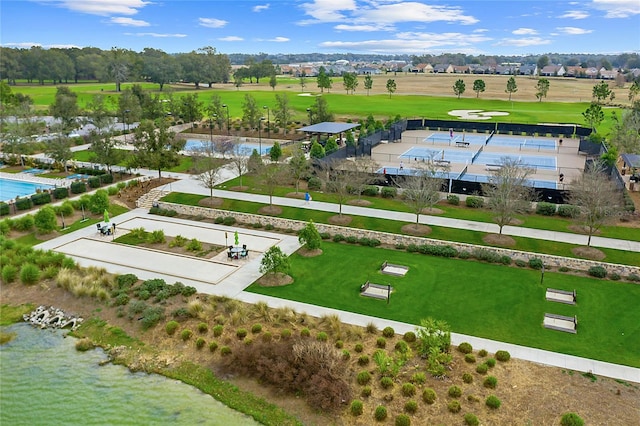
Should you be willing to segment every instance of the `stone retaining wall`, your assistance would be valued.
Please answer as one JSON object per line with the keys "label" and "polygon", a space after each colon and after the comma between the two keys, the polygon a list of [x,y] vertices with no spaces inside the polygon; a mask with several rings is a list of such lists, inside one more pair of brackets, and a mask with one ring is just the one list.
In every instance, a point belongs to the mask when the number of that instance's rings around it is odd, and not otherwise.
{"label": "stone retaining wall", "polygon": [[[345,227],[327,224],[314,223],[320,233],[341,234],[347,237],[352,236],[360,238],[378,239],[382,244],[395,245],[401,244],[406,246],[412,244],[420,245],[424,244],[452,246],[459,251],[471,252],[475,249],[480,248],[510,257],[514,260],[522,260],[527,262],[533,258],[541,259],[547,267],[566,267],[574,270],[585,271],[594,266],[603,266],[609,274],[616,273],[623,277],[633,274],[640,275],[640,267],[622,265],[536,253],[526,252],[505,248],[500,248],[438,240],[428,238]],[[238,223],[249,224],[259,223],[263,226],[271,225],[275,228],[297,231],[305,226],[307,222],[276,217],[257,215],[246,213],[169,203],[159,202],[159,208],[173,210],[182,215],[210,218],[214,219],[218,217],[234,217]]]}

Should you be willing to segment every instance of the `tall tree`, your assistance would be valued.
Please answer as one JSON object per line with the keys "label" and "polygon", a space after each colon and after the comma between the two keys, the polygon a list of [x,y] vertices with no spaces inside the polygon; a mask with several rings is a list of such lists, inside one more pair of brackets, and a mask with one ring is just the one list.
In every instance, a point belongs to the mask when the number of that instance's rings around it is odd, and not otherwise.
{"label": "tall tree", "polygon": [[143,120],[135,130],[135,135],[133,143],[134,149],[130,162],[130,167],[135,167],[146,168],[158,171],[158,177],[161,178],[161,173],[163,169],[170,168],[176,166],[180,163],[180,158],[179,151],[183,149],[184,145],[184,141],[177,140],[174,133],[169,130],[169,126],[165,120],[159,120],[157,126],[153,121],[147,120]]}
{"label": "tall tree", "polygon": [[91,147],[91,151],[93,155],[94,161],[107,167],[108,172],[112,174],[112,167],[121,161],[124,156],[122,150],[116,149],[117,141],[111,137],[111,128],[115,121],[110,112],[106,102],[106,98],[103,95],[99,94],[93,97],[87,104],[85,108],[87,121],[92,124],[96,128],[90,133]]}
{"label": "tall tree", "polygon": [[364,86],[367,91],[367,96],[369,96],[369,93],[372,88],[373,84],[373,79],[371,75],[369,74],[367,74],[364,79]]}
{"label": "tall tree", "polygon": [[342,216],[342,207],[347,202],[351,195],[351,180],[353,173],[351,161],[345,160],[339,160],[337,161],[329,161],[324,164],[323,174],[326,191],[334,194],[336,200],[339,205],[339,216]]}
{"label": "tall tree", "polygon": [[606,99],[611,96],[612,92],[607,82],[602,80],[601,82],[595,85],[592,90],[592,97],[595,98],[597,103],[600,104]]}
{"label": "tall tree", "polygon": [[614,219],[620,210],[621,202],[621,193],[614,185],[606,174],[604,165],[599,162],[589,162],[582,175],[571,183],[571,187],[569,199],[570,203],[576,206],[581,210],[578,219],[588,236],[587,246],[590,246],[592,236],[605,224]]}
{"label": "tall tree", "polygon": [[543,97],[546,97],[550,86],[550,83],[548,79],[544,78],[540,78],[537,82],[535,87],[536,89],[536,97],[538,98],[539,102],[541,102]]}
{"label": "tall tree", "polygon": [[317,86],[321,89],[321,93],[323,93],[326,88],[329,92],[330,90],[332,85],[332,81],[330,77],[326,72],[325,68],[322,65],[319,69],[317,79]]}
{"label": "tall tree", "polygon": [[593,101],[590,105],[582,114],[584,118],[585,122],[591,129],[595,131],[597,126],[604,121],[604,113],[601,106]]}
{"label": "tall tree", "polygon": [[113,47],[106,56],[107,60],[107,74],[110,79],[115,82],[117,92],[121,92],[121,84],[128,80],[130,72],[130,53],[124,49]]}
{"label": "tall tree", "polygon": [[486,88],[486,86],[484,80],[480,79],[476,79],[473,83],[473,91],[476,92],[476,97],[479,98],[479,93],[484,92]]}
{"label": "tall tree", "polygon": [[515,77],[511,76],[507,82],[505,92],[509,94],[509,101],[511,101],[513,93],[517,92],[518,89]]}
{"label": "tall tree", "polygon": [[394,93],[397,89],[397,85],[394,79],[388,79],[386,85],[387,92],[389,93],[389,97],[391,98],[392,93]]}
{"label": "tall tree", "polygon": [[77,102],[77,94],[71,91],[68,86],[59,86],[57,89],[54,102],[50,107],[50,113],[56,118],[60,119],[62,124],[62,131],[67,133],[78,127],[77,119],[80,111]]}
{"label": "tall tree", "polygon": [[275,73],[270,76],[269,84],[273,91],[275,88],[277,84],[277,78]]}
{"label": "tall tree", "polygon": [[459,79],[454,83],[453,88],[454,93],[457,97],[459,99],[461,95],[465,92],[466,86],[463,80]]}
{"label": "tall tree", "polygon": [[226,123],[226,111],[223,105],[224,105],[219,95],[218,94],[214,94],[205,109],[209,117],[218,128],[220,130],[222,130]]}
{"label": "tall tree", "polygon": [[310,164],[301,148],[295,148],[292,156],[288,164],[288,170],[290,177],[295,181],[296,195],[299,191],[299,184],[300,180],[308,176],[310,169]]}
{"label": "tall tree", "polygon": [[613,143],[621,153],[640,153],[640,101],[636,101],[630,110],[624,110],[620,119],[615,116],[611,137]]}
{"label": "tall tree", "polygon": [[278,126],[283,128],[285,136],[288,131],[288,125],[292,118],[292,112],[291,108],[289,104],[289,99],[286,93],[281,94],[275,94],[276,101],[276,105],[273,111],[274,111],[275,121]]}
{"label": "tall tree", "polygon": [[287,170],[283,164],[264,164],[258,172],[258,175],[269,197],[269,202],[270,206],[273,206],[273,196],[278,188],[286,177],[287,175]]}
{"label": "tall tree", "polygon": [[483,191],[488,201],[488,206],[495,214],[494,218],[499,227],[499,234],[502,235],[503,227],[511,223],[516,215],[527,212],[534,197],[533,190],[529,182],[529,178],[534,171],[517,160],[506,157],[500,163],[500,167],[496,170],[492,172],[488,183],[483,186]]}
{"label": "tall tree", "polygon": [[329,111],[328,106],[327,100],[321,96],[317,96],[314,103],[310,108],[311,122],[310,124],[313,124],[328,121],[333,121],[335,116]]}
{"label": "tall tree", "polygon": [[151,82],[159,84],[160,90],[161,92],[165,84],[178,79],[181,72],[181,68],[175,56],[170,55],[161,50],[150,48],[145,48],[141,54],[143,65],[143,74]]}
{"label": "tall tree", "polygon": [[409,175],[403,176],[404,180],[396,183],[402,188],[403,198],[404,202],[412,211],[416,216],[415,229],[417,230],[419,226],[419,220],[420,214],[424,213],[425,209],[431,209],[440,199],[440,193],[445,175],[448,168],[444,163],[440,163],[431,158],[422,165],[412,167],[416,170]]}
{"label": "tall tree", "polygon": [[250,94],[245,94],[243,104],[242,103],[243,112],[242,121],[252,129],[256,129],[260,123],[260,110],[254,97]]}
{"label": "tall tree", "polygon": [[548,56],[544,55],[540,57],[539,57],[537,62],[537,66],[539,73],[545,66],[549,65],[550,61]]}
{"label": "tall tree", "polygon": [[181,100],[182,102],[180,110],[180,115],[184,118],[186,122],[193,123],[193,122],[201,120],[203,116],[202,109],[202,102],[198,98],[198,93],[190,93],[182,96]]}
{"label": "tall tree", "polygon": [[344,73],[343,76],[343,84],[347,94],[348,94],[350,90],[353,95],[358,85],[357,73]]}
{"label": "tall tree", "polygon": [[73,158],[73,154],[70,149],[71,145],[68,137],[62,132],[56,132],[56,136],[52,139],[48,141],[45,152],[48,156],[63,166],[65,173],[67,172],[68,167],[67,162]]}
{"label": "tall tree", "polygon": [[301,87],[301,92],[304,92],[304,90],[306,86],[306,81],[307,79],[305,70],[302,70],[299,76],[299,83]]}

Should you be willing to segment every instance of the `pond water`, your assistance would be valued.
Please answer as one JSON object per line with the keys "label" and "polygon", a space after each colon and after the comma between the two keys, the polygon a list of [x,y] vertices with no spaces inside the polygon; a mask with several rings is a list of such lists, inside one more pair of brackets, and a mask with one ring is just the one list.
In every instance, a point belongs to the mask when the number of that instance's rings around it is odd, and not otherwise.
{"label": "pond water", "polygon": [[75,339],[63,337],[63,331],[40,330],[23,323],[0,328],[5,332],[18,333],[15,339],[0,347],[0,425],[7,425],[235,425],[258,425],[254,420],[227,407],[210,396],[184,383],[161,376],[142,373],[131,373],[126,367],[109,364],[99,366],[100,362],[108,358],[101,349],[81,353],[75,349]]}

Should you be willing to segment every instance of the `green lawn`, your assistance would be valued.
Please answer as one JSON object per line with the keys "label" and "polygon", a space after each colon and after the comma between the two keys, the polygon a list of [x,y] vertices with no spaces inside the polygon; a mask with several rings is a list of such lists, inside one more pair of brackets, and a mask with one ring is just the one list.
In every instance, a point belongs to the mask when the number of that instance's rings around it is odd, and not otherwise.
{"label": "green lawn", "polygon": [[[261,287],[255,284],[246,289],[251,292],[418,325],[420,320],[429,316],[447,321],[454,332],[636,367],[640,367],[640,312],[637,308],[637,302],[640,298],[640,285],[593,279],[564,274],[547,272],[541,285],[539,271],[453,259],[439,258],[387,249],[323,242],[323,255],[309,258],[295,254],[290,257],[293,284],[281,287]],[[545,329],[542,325],[544,312],[578,317],[578,331],[576,335]],[[368,280],[375,283],[390,284],[394,287],[390,302],[359,296],[359,287]],[[574,306],[546,301],[544,296],[546,287],[577,291],[578,304]],[[408,266],[410,271],[402,278],[379,273],[380,265],[385,261]]]}
{"label": "green lawn", "polygon": [[[571,244],[519,237],[513,237],[516,242],[514,249],[523,251],[548,254],[576,258],[571,249],[577,246]],[[482,239],[485,234],[475,231],[437,226],[431,226],[432,231],[427,238],[473,244],[483,246],[487,245]],[[399,234],[402,234],[401,228],[408,223],[391,220],[374,218],[363,216],[352,216],[352,220],[348,227]],[[329,218],[336,213],[281,206],[282,213],[279,217],[304,221],[312,220],[317,223],[329,223]],[[620,250],[599,248],[606,255],[604,262],[640,266],[640,257],[636,253]],[[229,199],[224,199],[220,209],[255,214],[259,214],[260,209],[265,204]],[[162,198],[162,201],[187,205],[199,205],[199,201],[208,197],[204,195],[177,193],[171,193]]]}

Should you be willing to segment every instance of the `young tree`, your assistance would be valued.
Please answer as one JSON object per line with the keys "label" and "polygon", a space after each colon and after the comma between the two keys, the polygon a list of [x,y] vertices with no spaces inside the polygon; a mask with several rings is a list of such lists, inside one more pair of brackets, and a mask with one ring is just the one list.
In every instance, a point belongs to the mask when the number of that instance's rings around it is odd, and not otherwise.
{"label": "young tree", "polygon": [[351,196],[351,184],[353,173],[352,162],[347,160],[340,160],[336,161],[330,161],[324,164],[324,170],[323,171],[326,190],[334,194],[339,204],[339,215],[342,216],[342,207]]}
{"label": "young tree", "polygon": [[606,223],[615,219],[616,215],[621,210],[621,193],[615,186],[606,174],[604,165],[596,161],[588,164],[582,175],[571,183],[569,199],[570,204],[577,206],[580,210],[578,220],[583,226],[585,231],[588,235],[588,239],[587,246],[590,246],[592,236]]}
{"label": "young tree", "polygon": [[[239,185],[242,189],[242,177],[248,170],[249,157],[247,157],[245,152],[241,150],[241,146],[239,143],[235,143],[232,151],[231,160],[231,165],[237,174],[239,178]],[[256,153],[258,151],[254,150]]]}
{"label": "young tree", "polygon": [[596,99],[596,103],[599,104],[612,95],[613,93],[609,87],[608,83],[606,81],[602,81],[594,86],[592,92],[592,97]]}
{"label": "young tree", "polygon": [[225,163],[223,159],[216,157],[216,153],[215,146],[210,143],[205,143],[198,149],[193,152],[192,156],[193,166],[195,173],[194,178],[205,188],[210,189],[210,197],[213,201],[213,192],[218,180],[220,176],[221,170]]}
{"label": "young tree", "polygon": [[290,177],[295,181],[296,191],[296,195],[299,191],[299,181],[304,178],[309,174],[310,166],[309,162],[306,158],[304,152],[298,146],[294,151],[292,156],[288,164],[288,170]]}
{"label": "young tree", "polygon": [[376,161],[368,157],[358,157],[351,161],[350,162],[351,174],[350,181],[351,191],[360,199],[366,188],[377,179],[375,172],[379,167]]}
{"label": "young tree", "polygon": [[92,195],[90,197],[89,210],[94,214],[102,214],[103,212],[108,210],[109,206],[109,196],[107,191],[103,189],[99,189]]}
{"label": "young tree", "polygon": [[308,250],[315,250],[320,249],[321,245],[322,239],[315,225],[311,219],[305,226],[298,234],[300,244],[303,244],[304,248]]}
{"label": "young tree", "polygon": [[505,92],[509,94],[509,101],[511,101],[513,93],[517,92],[517,84],[515,78],[516,77],[511,76],[507,82]]}
{"label": "young tree", "polygon": [[301,92],[304,92],[304,90],[306,86],[306,71],[304,70],[302,70],[301,74],[300,72],[299,83],[301,87]]}
{"label": "young tree", "polygon": [[476,92],[476,97],[479,98],[479,93],[484,92],[486,88],[486,86],[484,80],[480,79],[476,79],[473,83],[473,91]]}
{"label": "young tree", "polygon": [[42,234],[47,234],[55,230],[57,225],[56,220],[56,214],[54,209],[50,206],[45,206],[39,210],[34,216],[34,224],[38,232]]}
{"label": "young tree", "polygon": [[269,202],[270,206],[273,206],[273,196],[278,188],[287,177],[287,170],[283,164],[266,164],[261,167],[258,173],[260,180],[264,186],[266,191],[269,196]]}
{"label": "young tree", "polygon": [[488,201],[488,206],[495,214],[495,219],[499,227],[499,234],[502,235],[503,227],[511,222],[517,214],[521,214],[527,212],[534,197],[533,188],[529,186],[528,180],[534,171],[520,162],[507,157],[503,158],[498,169],[492,172],[488,183],[483,185],[483,191]]}
{"label": "young tree", "polygon": [[313,141],[313,142],[310,149],[310,158],[316,159],[320,159],[325,157],[326,153],[324,148],[321,144],[316,141]]}
{"label": "young tree", "polygon": [[550,86],[550,83],[548,79],[544,78],[541,78],[537,81],[536,86],[536,97],[538,98],[539,102],[541,102],[543,97],[546,97]]}
{"label": "young tree", "polygon": [[257,149],[253,149],[253,150],[247,162],[247,168],[249,172],[254,173],[258,173],[264,165],[262,159],[261,155],[258,153]]}
{"label": "young tree", "polygon": [[335,137],[330,137],[327,141],[325,145],[325,154],[327,155],[337,151],[338,150],[338,146]]}
{"label": "young tree", "polygon": [[343,76],[343,84],[347,94],[351,91],[351,94],[354,94],[355,90],[358,85],[358,83],[357,74],[353,73],[344,73]]}
{"label": "young tree", "polygon": [[325,68],[321,66],[318,73],[317,80],[317,86],[321,89],[321,93],[323,93],[325,88],[329,91],[332,85],[332,81],[329,75],[327,75]]}
{"label": "young tree", "polygon": [[389,93],[389,97],[391,98],[392,93],[394,93],[396,91],[397,87],[396,83],[394,79],[388,79],[386,85],[387,92]]}
{"label": "young tree", "polygon": [[461,95],[465,92],[466,86],[463,80],[459,79],[454,83],[453,88],[454,93],[457,97],[459,99]]}
{"label": "young tree", "polygon": [[206,108],[207,113],[209,117],[219,130],[222,130],[226,123],[226,109],[221,105],[224,105],[219,95],[218,94],[214,94]]}
{"label": "young tree", "polygon": [[369,96],[369,93],[372,88],[373,84],[373,79],[371,75],[369,74],[367,74],[364,79],[364,86],[367,91],[367,96]]}
{"label": "young tree", "polygon": [[73,158],[73,154],[70,148],[71,144],[68,137],[64,133],[59,132],[53,139],[48,141],[45,151],[46,154],[51,158],[62,165],[66,174],[67,170],[67,162]]}
{"label": "young tree", "polygon": [[314,106],[313,104],[310,108],[312,117],[312,124],[328,121],[334,121],[334,115],[329,111],[328,106],[327,100],[321,96],[315,98]]}
{"label": "young tree", "polygon": [[280,158],[281,158],[283,153],[279,143],[276,140],[273,145],[269,153],[271,161],[276,162],[278,162]]}
{"label": "young tree", "polygon": [[440,199],[440,191],[442,187],[444,172],[448,171],[446,166],[441,166],[430,158],[423,166],[414,166],[415,172],[409,175],[403,177],[405,179],[397,184],[402,188],[403,201],[416,215],[415,227],[417,228],[419,224],[419,217],[425,209],[431,209]]}
{"label": "young tree", "polygon": [[269,84],[273,91],[275,88],[277,84],[277,78],[275,73],[270,76]]}
{"label": "young tree", "polygon": [[260,121],[260,109],[254,97],[250,94],[245,94],[244,101],[242,105],[243,110],[243,114],[242,121],[252,129],[257,129]]}
{"label": "young tree", "polygon": [[597,126],[601,124],[604,119],[604,113],[601,106],[593,101],[590,105],[582,114],[585,120],[585,122],[594,132]]}
{"label": "young tree", "polygon": [[290,269],[290,264],[288,256],[283,252],[279,246],[271,246],[265,253],[261,261],[259,271],[263,274],[273,274],[280,273],[287,274]]}
{"label": "young tree", "polygon": [[276,94],[276,105],[273,111],[274,111],[275,121],[278,126],[284,128],[284,133],[286,136],[288,129],[288,125],[291,120],[292,116],[291,109],[289,105],[289,99],[286,93],[282,94]]}
{"label": "young tree", "polygon": [[184,141],[177,140],[174,133],[169,131],[169,127],[165,120],[160,120],[157,127],[155,123],[149,120],[143,120],[135,130],[134,139],[134,150],[131,159],[130,166],[145,168],[158,171],[158,177],[161,178],[162,169],[177,166],[180,162],[179,151],[183,149],[184,145]]}

